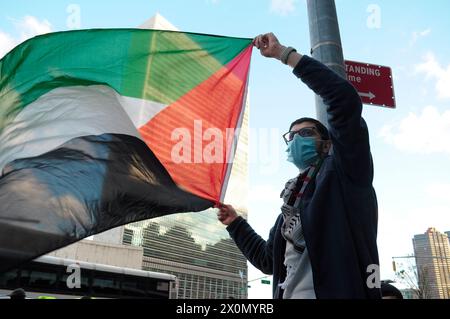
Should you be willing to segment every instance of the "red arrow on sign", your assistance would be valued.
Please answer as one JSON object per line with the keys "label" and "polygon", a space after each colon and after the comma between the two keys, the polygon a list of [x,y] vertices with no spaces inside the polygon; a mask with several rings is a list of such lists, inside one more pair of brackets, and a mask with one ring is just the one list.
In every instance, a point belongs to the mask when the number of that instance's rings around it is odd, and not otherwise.
{"label": "red arrow on sign", "polygon": [[358,62],[352,61],[345,61],[348,81],[349,80],[357,90],[362,99],[363,103],[391,108],[396,108],[396,103],[391,68],[382,66]]}

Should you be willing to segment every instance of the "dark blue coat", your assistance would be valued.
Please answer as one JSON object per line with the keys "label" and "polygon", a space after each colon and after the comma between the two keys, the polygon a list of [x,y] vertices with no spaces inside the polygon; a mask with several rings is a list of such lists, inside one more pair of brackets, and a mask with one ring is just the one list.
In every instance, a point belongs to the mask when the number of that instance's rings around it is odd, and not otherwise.
{"label": "dark blue coat", "polygon": [[[377,246],[377,204],[376,195],[372,185],[373,179],[373,165],[370,149],[367,125],[361,116],[362,104],[360,97],[352,85],[321,63],[307,56],[303,57],[293,71],[310,89],[322,97],[327,107],[330,133],[333,145],[331,153],[324,161],[315,181],[310,182],[306,190],[303,209],[301,215],[304,234],[312,266],[315,292],[318,299],[343,298],[367,298],[374,299],[381,298],[380,289],[368,287],[367,280],[374,272],[367,268],[371,265],[379,265]],[[273,275],[273,298],[282,298],[282,293],[278,287],[279,283],[284,281],[286,274],[284,263],[284,256],[286,243],[280,231],[284,218],[280,215],[270,233],[269,239],[265,241],[255,232],[243,218],[239,217],[227,229],[237,245],[250,262],[264,273]]]}

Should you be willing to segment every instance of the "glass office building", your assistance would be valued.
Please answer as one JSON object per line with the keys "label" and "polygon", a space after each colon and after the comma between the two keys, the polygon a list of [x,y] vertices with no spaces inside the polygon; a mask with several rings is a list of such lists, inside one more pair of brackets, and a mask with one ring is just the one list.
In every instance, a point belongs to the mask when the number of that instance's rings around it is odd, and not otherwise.
{"label": "glass office building", "polygon": [[172,215],[148,221],[131,224],[125,227],[126,231],[133,230],[132,245],[142,246],[144,250],[143,269],[147,270],[167,273],[176,275],[179,280],[178,297],[184,299],[246,298],[247,274],[247,267],[245,259],[229,237],[223,226],[217,224],[217,219],[213,210],[200,213]]}

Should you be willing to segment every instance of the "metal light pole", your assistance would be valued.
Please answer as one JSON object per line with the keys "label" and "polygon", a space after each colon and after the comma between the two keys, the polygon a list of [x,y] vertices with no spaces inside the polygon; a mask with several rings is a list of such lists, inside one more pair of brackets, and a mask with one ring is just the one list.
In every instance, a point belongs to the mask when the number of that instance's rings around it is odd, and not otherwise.
{"label": "metal light pole", "polygon": [[[346,72],[337,16],[335,2],[334,0],[307,0],[307,4],[309,20],[310,36],[312,57],[328,66],[341,76],[346,78]],[[321,98],[316,96],[316,109],[317,119],[328,127],[328,121],[326,107]]]}

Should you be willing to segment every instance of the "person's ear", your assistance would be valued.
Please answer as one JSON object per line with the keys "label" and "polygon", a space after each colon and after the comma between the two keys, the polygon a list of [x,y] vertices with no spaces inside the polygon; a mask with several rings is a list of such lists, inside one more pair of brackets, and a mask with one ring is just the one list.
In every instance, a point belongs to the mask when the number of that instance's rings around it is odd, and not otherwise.
{"label": "person's ear", "polygon": [[331,148],[332,143],[331,142],[330,140],[326,140],[328,141],[324,141],[322,145],[322,152],[326,154],[328,154]]}

